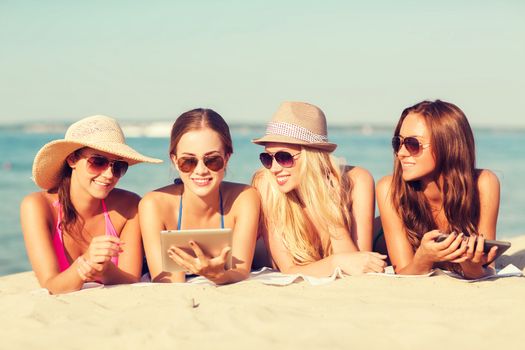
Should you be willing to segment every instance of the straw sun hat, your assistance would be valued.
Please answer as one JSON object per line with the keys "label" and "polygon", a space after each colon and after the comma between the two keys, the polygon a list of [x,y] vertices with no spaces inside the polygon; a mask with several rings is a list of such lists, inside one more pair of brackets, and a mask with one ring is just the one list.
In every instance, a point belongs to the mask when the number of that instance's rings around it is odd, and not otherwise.
{"label": "straw sun hat", "polygon": [[67,130],[64,139],[52,141],[43,146],[39,151],[35,157],[32,170],[33,179],[38,186],[45,190],[55,188],[59,183],[66,158],[73,152],[84,147],[87,147],[117,156],[131,165],[142,162],[157,163],[161,163],[163,160],[147,157],[137,152],[126,144],[124,135],[119,125],[115,119],[101,115],[97,115],[85,118],[72,124]]}
{"label": "straw sun hat", "polygon": [[265,136],[252,140],[253,143],[261,145],[272,142],[300,145],[325,151],[331,152],[336,149],[337,145],[333,143],[328,142],[327,133],[327,125],[324,113],[317,106],[303,102],[283,102],[279,108],[267,125]]}

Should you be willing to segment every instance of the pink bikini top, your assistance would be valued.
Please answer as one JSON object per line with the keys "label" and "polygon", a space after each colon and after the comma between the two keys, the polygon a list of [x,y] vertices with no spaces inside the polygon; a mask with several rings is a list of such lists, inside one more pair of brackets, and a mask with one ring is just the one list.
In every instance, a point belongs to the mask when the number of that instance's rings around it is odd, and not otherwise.
{"label": "pink bikini top", "polygon": [[[57,201],[52,204],[58,208],[57,224],[56,225],[55,232],[53,236],[53,244],[54,248],[59,264],[59,268],[61,272],[65,270],[70,267],[70,263],[67,258],[64,247],[63,240],[63,234],[60,228],[62,213],[60,203]],[[105,221],[105,227],[106,235],[111,236],[118,237],[117,233],[110,219],[104,200],[102,200],[102,205],[104,213]],[[111,260],[116,267],[118,264],[118,257],[113,257]]]}

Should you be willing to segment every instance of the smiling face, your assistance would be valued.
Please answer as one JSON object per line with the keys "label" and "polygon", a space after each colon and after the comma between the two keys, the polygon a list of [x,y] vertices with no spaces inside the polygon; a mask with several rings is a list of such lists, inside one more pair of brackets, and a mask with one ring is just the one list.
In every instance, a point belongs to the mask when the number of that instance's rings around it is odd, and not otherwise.
{"label": "smiling face", "polygon": [[[72,168],[71,183],[74,188],[81,188],[95,198],[100,199],[106,198],[110,192],[116,185],[120,178],[114,174],[111,165],[113,161],[120,160],[120,158],[108,153],[88,148],[85,148],[69,156],[67,159],[68,165]],[[108,159],[110,164],[105,168],[96,169],[89,163],[89,159],[94,156]]]}
{"label": "smiling face", "polygon": [[420,147],[420,151],[416,154],[411,154],[404,145],[400,146],[397,156],[401,166],[403,180],[406,181],[423,180],[428,177],[432,176],[436,166],[435,158],[432,152],[432,145],[425,146],[431,142],[430,136],[430,132],[423,117],[421,115],[414,113],[409,113],[404,119],[400,129],[399,134],[402,138],[411,137],[417,138],[425,147]]}
{"label": "smiling face", "polygon": [[294,156],[294,163],[292,167],[282,167],[274,158],[270,169],[269,170],[274,177],[279,189],[283,193],[287,193],[298,188],[301,180],[300,171],[302,161],[301,158],[301,147],[297,145],[278,143],[267,143],[265,146],[265,152],[271,155],[274,155],[278,152],[286,152]]}
{"label": "smiling face", "polygon": [[[224,152],[224,147],[221,139],[218,133],[207,127],[201,129],[189,131],[182,135],[176,147],[176,154],[172,155],[172,160],[175,165],[186,188],[200,197],[204,197],[211,193],[218,188],[225,175],[225,171],[228,159]],[[224,165],[221,169],[213,170],[216,164],[220,163],[220,156],[224,161]],[[197,160],[195,168],[187,167],[188,163]],[[186,164],[179,167],[178,161],[182,162],[184,160]],[[205,165],[205,161],[211,167],[209,168]]]}

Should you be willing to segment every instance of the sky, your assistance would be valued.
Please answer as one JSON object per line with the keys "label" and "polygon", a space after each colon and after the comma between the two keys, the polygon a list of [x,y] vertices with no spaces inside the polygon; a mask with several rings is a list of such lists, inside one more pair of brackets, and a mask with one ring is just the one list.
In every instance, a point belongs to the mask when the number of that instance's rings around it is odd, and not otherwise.
{"label": "sky", "polygon": [[261,124],[269,120],[282,101],[306,101],[319,106],[326,114],[329,125],[379,124],[395,126],[402,109],[426,99],[441,99],[459,105],[473,126],[525,127],[525,114],[521,106],[525,98],[525,0],[479,1],[373,1],[272,1],[52,1],[0,0],[0,123],[23,123],[37,121],[73,121],[93,114],[106,114],[123,121],[172,120],[185,111],[199,107],[213,108],[229,122]]}

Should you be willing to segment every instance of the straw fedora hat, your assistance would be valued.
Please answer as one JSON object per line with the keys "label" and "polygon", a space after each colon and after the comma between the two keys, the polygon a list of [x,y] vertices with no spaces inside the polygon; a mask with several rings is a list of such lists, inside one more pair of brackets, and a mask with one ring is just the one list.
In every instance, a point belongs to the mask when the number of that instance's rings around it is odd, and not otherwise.
{"label": "straw fedora hat", "polygon": [[330,152],[336,149],[337,145],[333,143],[328,142],[327,133],[327,125],[324,113],[317,107],[311,104],[303,102],[283,102],[270,121],[267,125],[265,136],[252,140],[253,143],[261,145],[271,142],[294,144]]}
{"label": "straw fedora hat", "polygon": [[35,157],[33,164],[32,173],[34,182],[41,188],[47,190],[57,187],[60,181],[62,170],[65,165],[65,161],[69,154],[84,147],[87,147],[117,156],[132,165],[142,162],[157,163],[161,163],[163,160],[148,157],[139,153],[126,144],[124,135],[119,125],[115,119],[101,115],[96,115],[79,120],[71,125],[67,130],[64,139],[56,140],[49,142],[40,149]]}

